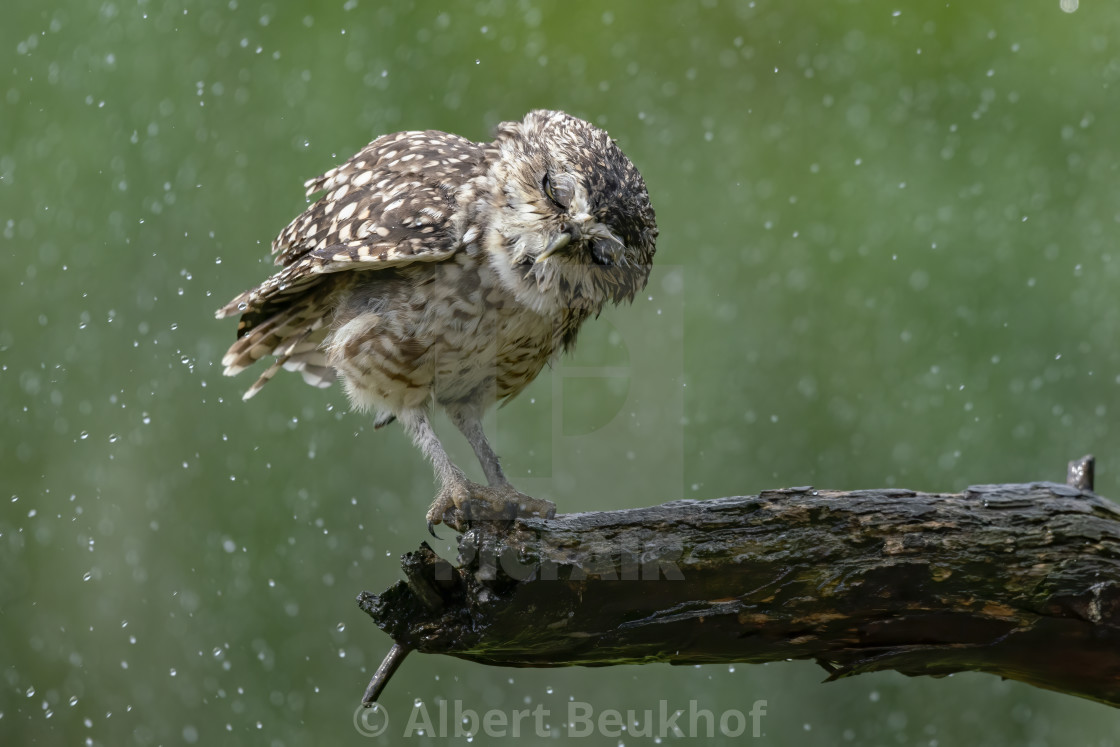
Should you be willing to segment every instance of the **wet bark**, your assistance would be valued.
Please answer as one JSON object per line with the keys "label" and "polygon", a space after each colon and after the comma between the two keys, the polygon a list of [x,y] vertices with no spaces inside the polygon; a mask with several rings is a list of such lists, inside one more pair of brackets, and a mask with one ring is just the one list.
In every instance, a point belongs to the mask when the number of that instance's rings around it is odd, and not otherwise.
{"label": "wet bark", "polygon": [[408,650],[450,655],[484,664],[515,667],[596,666],[658,662],[689,664],[814,660],[828,671],[828,681],[870,671],[894,670],[910,676],[982,671],[1120,707],[1120,508],[1091,492],[1092,461],[1072,462],[1068,484],[1040,483],[972,486],[960,494],[934,494],[892,489],[848,492],[795,488],[703,501],[677,501],[648,508],[517,521],[513,526],[477,525],[461,537],[457,566],[440,559],[425,545],[402,559],[406,578],[379,595],[363,592],[358,603],[397,644],[365,696],[371,703]]}

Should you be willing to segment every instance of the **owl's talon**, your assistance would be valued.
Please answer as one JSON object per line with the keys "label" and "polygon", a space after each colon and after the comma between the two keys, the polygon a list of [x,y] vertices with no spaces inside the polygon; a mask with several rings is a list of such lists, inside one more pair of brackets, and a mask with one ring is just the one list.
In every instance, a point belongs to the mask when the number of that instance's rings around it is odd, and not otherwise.
{"label": "owl's talon", "polygon": [[485,486],[470,482],[446,486],[436,498],[428,512],[429,530],[435,524],[442,523],[460,532],[464,532],[480,522],[495,521],[507,524],[520,517],[554,518],[556,505],[549,501],[532,497],[518,491],[510,485]]}
{"label": "owl's talon", "polygon": [[427,528],[432,537],[438,540],[442,540],[436,533],[434,529],[434,523],[429,519],[427,522]]}

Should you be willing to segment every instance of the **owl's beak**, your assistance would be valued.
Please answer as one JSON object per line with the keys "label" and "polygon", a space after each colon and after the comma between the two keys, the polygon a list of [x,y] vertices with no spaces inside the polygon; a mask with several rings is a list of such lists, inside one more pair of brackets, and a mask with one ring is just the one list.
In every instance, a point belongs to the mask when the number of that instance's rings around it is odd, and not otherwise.
{"label": "owl's beak", "polygon": [[571,234],[564,232],[556,235],[542,253],[536,258],[535,262],[538,263],[542,262],[551,256],[567,247],[571,241]]}
{"label": "owl's beak", "polygon": [[577,224],[569,222],[563,226],[561,232],[554,236],[543,252],[536,258],[535,262],[541,262],[554,254],[561,251],[567,247],[574,241],[578,241],[582,234]]}

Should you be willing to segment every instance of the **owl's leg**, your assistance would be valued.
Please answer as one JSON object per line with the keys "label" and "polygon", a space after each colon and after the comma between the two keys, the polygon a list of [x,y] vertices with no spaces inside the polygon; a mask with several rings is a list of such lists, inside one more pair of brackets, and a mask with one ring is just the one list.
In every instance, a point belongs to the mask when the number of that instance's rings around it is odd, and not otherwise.
{"label": "owl's leg", "polygon": [[415,444],[432,463],[440,489],[427,513],[428,530],[434,535],[433,524],[445,523],[462,532],[466,525],[472,484],[463,472],[451,460],[431,426],[429,413],[423,409],[413,409],[400,412],[397,417]]}
{"label": "owl's leg", "polygon": [[[497,457],[486,440],[477,417],[466,417],[464,433],[472,443],[483,465],[490,486],[483,486],[469,481],[462,470],[453,463],[432,428],[428,411],[414,408],[398,414],[398,418],[416,445],[433,464],[440,488],[426,516],[430,532],[435,524],[443,523],[459,531],[465,531],[472,521],[489,520],[511,521],[514,517],[532,515],[550,517],[555,514],[555,504],[519,493],[508,483],[498,464]],[[458,425],[461,416],[452,413],[452,418]]]}
{"label": "owl's leg", "polygon": [[448,413],[452,421],[463,434],[471,445],[479,461],[488,482],[489,486],[508,485],[509,482],[500,466],[499,458],[490,445],[484,433],[480,417],[476,414],[463,411],[449,409]]}
{"label": "owl's leg", "polygon": [[472,498],[477,503],[481,501],[483,512],[478,511],[479,506],[472,506],[472,518],[488,518],[508,519],[514,516],[537,516],[549,518],[555,515],[555,504],[546,500],[534,498],[517,491],[509,482],[501,468],[499,459],[487,440],[482,426],[480,413],[474,408],[462,408],[448,407],[448,413],[452,421],[470,443],[479,461],[488,482],[488,487],[472,485]]}

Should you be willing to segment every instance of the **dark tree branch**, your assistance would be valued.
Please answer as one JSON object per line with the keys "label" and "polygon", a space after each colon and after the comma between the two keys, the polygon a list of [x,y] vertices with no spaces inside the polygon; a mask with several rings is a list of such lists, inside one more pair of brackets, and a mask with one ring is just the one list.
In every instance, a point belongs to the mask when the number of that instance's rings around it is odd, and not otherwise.
{"label": "dark tree branch", "polygon": [[796,488],[704,501],[679,501],[643,509],[558,516],[550,520],[520,520],[512,526],[476,525],[460,539],[459,567],[453,567],[424,546],[402,559],[406,578],[379,595],[363,592],[358,603],[397,644],[366,693],[370,703],[409,650],[446,654],[490,665],[539,667],[661,662],[680,664],[814,660],[835,680],[864,672],[894,670],[912,676],[979,670],[1120,707],[1120,508],[1091,492],[1092,458],[1070,464],[1070,485],[1047,483],[972,486],[962,494],[926,494],[903,490],[830,491]]}

